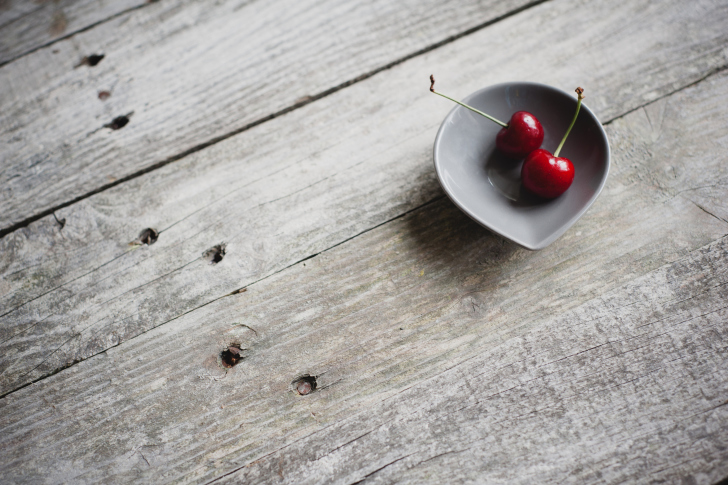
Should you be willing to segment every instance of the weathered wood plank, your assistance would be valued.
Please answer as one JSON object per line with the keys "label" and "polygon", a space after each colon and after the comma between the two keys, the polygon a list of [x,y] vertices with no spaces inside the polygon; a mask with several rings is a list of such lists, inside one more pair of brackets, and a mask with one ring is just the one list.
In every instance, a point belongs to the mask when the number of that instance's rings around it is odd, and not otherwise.
{"label": "weathered wood plank", "polygon": [[[696,165],[710,164],[699,147],[720,130],[698,120],[705,98],[715,103],[712,122],[725,118],[726,105],[716,95],[726,92],[727,72],[650,106],[665,113],[657,133],[644,130],[645,111],[635,112],[608,127],[615,146],[615,172],[593,210],[557,243],[536,254],[516,247],[484,231],[444,198],[253,285],[244,293],[221,299],[0,400],[0,471],[11,480],[34,482],[166,481],[203,482],[239,469],[238,482],[349,483],[367,477],[379,481],[433,482],[445,466],[455,479],[533,483],[637,481],[648,475],[674,482],[690,476],[702,484],[728,474],[725,392],[728,388],[726,319],[728,314],[728,237],[686,254],[691,245],[725,234],[728,225],[695,206],[684,192],[676,195],[663,182],[674,178],[666,168],[681,158],[661,151],[661,140],[681,136]],[[234,342],[245,349],[243,361],[227,372],[218,365],[219,352]],[[304,374],[317,376],[317,391],[305,397],[292,392],[291,381]],[[726,178],[725,168],[715,161],[716,179]],[[649,181],[636,175],[652,166]]]}
{"label": "weathered wood plank", "polygon": [[[63,230],[52,216],[2,239],[3,307],[15,309],[2,318],[2,389],[6,392],[93,355],[273,273],[441,195],[431,164],[431,145],[437,125],[450,107],[422,91],[412,90],[413,79],[425,79],[433,66],[457,79],[452,90],[464,94],[481,86],[513,77],[533,79],[548,71],[550,75],[540,80],[561,86],[573,82],[573,66],[560,65],[559,60],[574,56],[585,72],[578,82],[590,87],[589,105],[605,118],[624,112],[680,83],[686,84],[725,61],[704,18],[695,23],[666,21],[674,16],[685,16],[680,2],[658,8],[633,2],[634,13],[614,15],[607,4],[584,10],[579,26],[569,28],[549,19],[565,18],[583,2],[547,3],[423,56],[174,164],[58,212]],[[641,184],[639,197],[655,198],[662,204],[639,220],[647,232],[635,243],[604,247],[596,266],[614,264],[615,275],[604,276],[614,285],[721,236],[719,219],[683,234],[679,228],[703,212],[695,204],[686,212],[684,198],[673,202],[669,179],[662,191],[652,187],[663,173],[682,173],[683,189],[700,187],[706,176],[718,181],[726,169],[718,164],[711,173],[671,169],[676,154],[693,159],[696,166],[713,167],[717,162],[713,145],[684,141],[691,136],[724,137],[720,106],[727,96],[722,86],[703,99],[696,94],[686,103],[700,108],[677,116],[688,117],[685,126],[676,122],[669,135],[682,141],[665,153],[649,143],[664,123],[647,134],[646,149],[632,139],[615,143],[615,159],[628,158],[634,166],[614,167],[613,176],[622,170]],[[484,45],[508,46],[528,32],[533,45],[523,44],[524,53],[564,30],[573,34],[562,43],[542,48],[537,62],[525,65],[512,50],[488,62],[473,62]],[[609,213],[589,212],[596,222],[586,234],[568,233],[551,263],[588,249],[572,247],[574,237],[580,244],[597,245],[612,229],[614,212],[629,209],[609,205]],[[652,64],[653,60],[676,55],[682,43],[678,34],[692,25],[694,39],[707,32],[704,45],[692,44],[682,63]],[[127,245],[145,227],[164,229],[155,245],[130,251]],[[616,29],[624,49],[637,44],[645,46],[644,57],[612,56]],[[219,242],[228,244],[226,257],[212,267],[199,255]],[[590,55],[579,57],[582,38],[594,36],[594,32],[604,32],[605,44],[592,43]],[[601,284],[580,275],[581,290],[593,296]],[[632,238],[636,221],[630,205],[624,235],[626,241]],[[721,187],[700,204],[714,211]],[[705,17],[722,24],[720,9]],[[641,92],[635,94],[634,77],[642,77]],[[653,31],[646,18],[660,26]]]}
{"label": "weathered wood plank", "polygon": [[[446,4],[435,0],[326,2],[307,0],[246,1],[230,0],[210,3],[164,0],[115,19],[0,68],[0,142],[3,169],[0,173],[0,229],[4,229],[133,174],[220,138],[338,86],[527,4],[529,0],[463,0]],[[105,53],[105,57],[96,67],[76,67],[83,56]],[[133,113],[125,126],[116,130],[103,127],[118,117]],[[103,90],[112,94],[103,102],[97,95]]]}
{"label": "weathered wood plank", "polygon": [[[435,483],[446,473],[449,482],[508,483],[715,483],[728,474],[728,237],[694,252],[687,257],[610,292],[528,332],[509,331],[511,338],[451,367],[398,392],[343,419],[333,417],[345,392],[355,396],[357,385],[371,393],[372,383],[362,372],[336,376],[341,379],[308,403],[289,407],[303,425],[308,410],[317,422],[304,439],[289,439],[287,445],[243,467],[216,483],[387,483]],[[454,331],[429,344],[447,346],[470,343],[467,336]],[[458,326],[456,318],[449,318],[450,325]],[[384,379],[374,374],[377,384]]]}
{"label": "weathered wood plank", "polygon": [[79,31],[99,23],[113,16],[151,2],[147,0],[56,0],[52,1],[40,0],[33,1],[23,0],[0,0],[0,66],[24,54],[61,38],[67,37]]}

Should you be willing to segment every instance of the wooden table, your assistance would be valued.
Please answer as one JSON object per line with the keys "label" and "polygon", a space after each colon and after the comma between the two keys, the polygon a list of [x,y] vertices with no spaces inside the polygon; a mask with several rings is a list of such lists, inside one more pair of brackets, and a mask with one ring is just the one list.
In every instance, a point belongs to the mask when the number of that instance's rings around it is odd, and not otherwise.
{"label": "wooden table", "polygon": [[[60,0],[49,2],[0,0],[0,475],[3,483],[662,483],[713,484],[728,476],[728,5],[724,0],[599,1],[575,0],[332,1],[290,0]],[[431,148],[438,126],[452,105],[427,91],[432,72],[443,91],[459,98],[490,84],[512,80],[538,81],[569,90],[586,87],[586,103],[604,123],[611,144],[613,165],[605,190],[592,208],[565,235],[541,252],[526,251],[476,225],[449,201],[436,181]]]}

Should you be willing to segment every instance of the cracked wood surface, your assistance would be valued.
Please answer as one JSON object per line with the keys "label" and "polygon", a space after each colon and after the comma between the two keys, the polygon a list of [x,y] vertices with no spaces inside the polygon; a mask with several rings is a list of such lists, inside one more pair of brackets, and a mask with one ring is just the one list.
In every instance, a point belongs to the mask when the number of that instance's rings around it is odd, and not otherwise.
{"label": "cracked wood surface", "polygon": [[[40,214],[226,136],[345,83],[527,4],[527,0],[460,0],[452,2],[410,0],[404,1],[225,0],[214,2],[162,0],[113,19],[0,68],[0,138],[2,169],[0,173],[0,231]],[[106,57],[94,67],[77,66],[82,56],[104,53]],[[104,128],[116,118],[133,113],[122,129]],[[112,95],[102,102],[97,93],[107,91]]]}
{"label": "cracked wood surface", "polygon": [[[447,73],[448,93],[464,95],[488,84],[515,78],[538,80],[562,87],[572,82],[578,68],[579,83],[590,86],[589,106],[603,119],[613,118],[703,77],[726,64],[724,32],[717,34],[728,14],[723,6],[709,1],[686,8],[679,2],[658,5],[639,1],[617,14],[608,4],[577,1],[556,1],[542,4],[225,141],[193,155],[66,208],[0,240],[3,292],[1,387],[3,394],[108,349],[369,229],[442,196],[432,168],[431,145],[438,125],[451,106],[426,92],[430,70]],[[667,260],[678,249],[694,249],[717,235],[698,232],[676,241],[672,251],[650,246],[650,233],[641,239],[648,269]],[[128,247],[145,226],[162,231],[153,246]],[[200,254],[219,243],[226,243],[226,256],[212,267]],[[676,152],[714,164],[714,152],[675,147]],[[526,63],[514,51],[530,52],[539,48],[539,57]],[[579,25],[567,28],[569,11],[581,10]],[[625,260],[626,268],[635,262],[617,248],[607,254]],[[718,203],[713,196],[702,204],[708,211]],[[492,45],[494,52],[485,58],[481,46]],[[704,109],[715,110],[717,101],[705,100]],[[710,119],[695,111],[695,123]],[[689,34],[694,42],[687,47],[681,39]],[[414,79],[422,79],[422,89],[413,89]],[[646,50],[634,52],[631,45],[642,45]],[[685,183],[699,183],[692,173]],[[663,62],[679,55],[681,62]],[[557,34],[562,42],[549,43]],[[669,231],[673,224],[655,230]],[[661,225],[657,218],[647,224]],[[633,78],[644,81],[635,87]],[[681,22],[668,22],[679,15]]]}
{"label": "cracked wood surface", "polygon": [[14,59],[38,48],[93,26],[111,17],[151,2],[147,0],[56,0],[52,1],[42,0],[0,0],[0,65],[7,63]]}
{"label": "cracked wood surface", "polygon": [[[728,71],[611,122],[607,130],[614,147],[614,170],[603,193],[588,214],[554,244],[537,253],[521,249],[487,232],[442,198],[251,286],[245,292],[214,302],[0,400],[0,472],[10,481],[95,483],[105,481],[224,483],[415,483],[480,481],[486,483],[631,483],[645,481],[710,484],[728,475],[728,238],[723,205],[728,168],[713,156],[728,136],[720,127],[727,114]],[[243,349],[243,361],[228,371],[219,366],[219,352],[232,343]],[[294,392],[292,382],[306,373],[317,377],[317,391],[305,397]],[[712,173],[695,172],[687,161]]]}

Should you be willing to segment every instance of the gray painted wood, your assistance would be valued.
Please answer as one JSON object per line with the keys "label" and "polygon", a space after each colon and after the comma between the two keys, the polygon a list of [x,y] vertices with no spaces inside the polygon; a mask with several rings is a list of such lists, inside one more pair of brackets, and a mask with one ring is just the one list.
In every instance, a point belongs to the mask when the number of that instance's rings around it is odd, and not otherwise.
{"label": "gray painted wood", "polygon": [[[235,483],[353,483],[363,479],[373,482],[606,483],[657,481],[710,484],[728,474],[727,407],[728,227],[720,211],[728,170],[714,155],[724,143],[728,73],[724,72],[621,118],[607,127],[615,152],[614,172],[594,208],[555,244],[538,253],[516,248],[473,223],[444,197],[251,286],[243,293],[223,298],[43,380],[0,399],[0,472],[15,482],[207,482],[216,478]],[[679,170],[689,154],[690,165],[712,169],[711,185],[719,199],[704,194],[700,209],[691,197],[704,186],[703,171]],[[227,371],[219,365],[219,352],[232,343],[244,349],[242,362]],[[291,383],[305,374],[316,376],[316,392],[298,396]]]}
{"label": "gray painted wood", "polygon": [[[583,70],[578,82],[589,87],[588,105],[606,120],[705,75],[726,61],[705,18],[722,25],[721,8],[695,23],[667,21],[677,15],[686,16],[681,4],[655,6],[633,2],[633,14],[615,14],[608,5],[597,4],[583,10],[578,28],[543,19],[565,19],[582,2],[548,2],[392,69],[180,161],[74,205],[1,239],[3,307],[11,312],[2,317],[2,388],[5,393],[116,345],[274,273],[442,195],[431,165],[431,145],[437,126],[451,106],[426,92],[429,71],[443,72],[453,95],[464,95],[480,87],[511,78],[535,79],[559,86],[573,85],[573,65],[561,62],[570,58]],[[684,198],[690,196],[705,209],[721,215],[721,188],[699,189],[707,178],[723,173],[712,145],[688,144],[686,133],[712,133],[717,140],[725,133],[719,107],[726,94],[719,89],[697,106],[703,111],[687,110],[688,122],[673,129],[674,145],[665,158],[635,158],[636,140],[613,140],[616,160],[612,178],[622,170],[638,182],[648,179],[647,193],[661,204],[640,219],[629,206],[610,206],[607,214],[592,208],[598,222],[587,234],[574,229],[562,239],[570,242],[576,233],[594,245],[610,233],[615,210],[624,210],[629,231],[615,248],[603,247],[602,263],[616,265],[607,282],[615,285],[721,236],[721,222]],[[674,200],[655,189],[654,164],[671,176],[683,173],[685,195]],[[162,231],[158,241],[150,246],[128,246],[146,226]],[[227,254],[219,264],[211,265],[200,256],[206,249],[225,242]],[[643,137],[661,136],[663,101],[647,107],[658,130]],[[523,53],[542,45],[539,57],[526,64],[513,50],[524,37]],[[681,168],[678,155],[715,168],[711,173]],[[513,49],[483,60],[482,45],[512,46]],[[680,32],[691,27],[694,40],[709,33],[684,52]],[[580,275],[581,289],[594,297],[601,284]],[[697,215],[712,223],[677,233]],[[573,35],[551,45],[549,39],[566,31]],[[634,243],[637,221],[644,225],[642,237]],[[583,53],[583,38],[593,38],[588,55]],[[646,146],[637,155],[653,154],[660,147]],[[685,59],[680,63],[661,62],[678,54]],[[424,79],[421,90],[412,89],[413,79]],[[622,156],[632,160],[633,166],[619,167]],[[557,257],[570,259],[574,247]],[[645,51],[633,51],[631,45],[644,45]],[[633,78],[642,78],[643,84],[634,86]]]}
{"label": "gray painted wood", "polygon": [[[523,6],[529,0],[465,0],[445,3],[433,0],[355,2],[280,0],[271,1],[227,0],[211,3],[188,1],[164,0],[124,15],[20,59],[0,69],[0,163],[0,230],[90,193],[141,170],[147,169],[247,126],[418,51]],[[78,66],[80,59],[93,53],[106,55],[95,67]],[[128,124],[117,130],[108,128],[117,117],[130,114]],[[97,96],[102,90],[112,95],[104,101]]]}
{"label": "gray painted wood", "polygon": [[[342,419],[327,419],[344,392],[356,393],[357,384],[370,394],[385,379],[377,375],[371,380],[358,371],[345,376],[308,403],[293,407],[302,421],[307,410],[320,420],[306,437],[288,442],[263,458],[239,467],[239,471],[216,483],[396,483],[630,483],[715,483],[728,475],[728,285],[728,238],[717,242],[526,332],[510,331],[504,344],[486,346],[466,360],[425,375],[416,383]],[[470,343],[453,329],[429,345],[451,346]],[[460,309],[461,316],[447,322],[456,327],[468,320]],[[441,320],[432,327],[447,325]]]}
{"label": "gray painted wood", "polygon": [[0,65],[8,62],[35,49],[104,21],[113,16],[151,2],[144,0],[34,0],[0,0]]}

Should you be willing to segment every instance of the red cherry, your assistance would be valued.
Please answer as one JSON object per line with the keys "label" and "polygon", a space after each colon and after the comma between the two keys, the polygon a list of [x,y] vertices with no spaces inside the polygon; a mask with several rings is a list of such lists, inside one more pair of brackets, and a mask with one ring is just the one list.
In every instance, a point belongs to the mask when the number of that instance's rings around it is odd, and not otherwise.
{"label": "red cherry", "polygon": [[518,111],[513,114],[507,127],[501,129],[496,137],[496,147],[505,154],[514,158],[523,158],[536,149],[540,148],[544,138],[544,131],[538,119],[533,115],[525,111]]}
{"label": "red cherry", "polygon": [[521,176],[524,187],[535,194],[545,198],[555,198],[565,192],[572,184],[574,177],[574,167],[570,160],[558,156],[565,142],[577,119],[584,95],[582,87],[578,87],[576,91],[578,100],[574,116],[565,134],[553,155],[545,149],[538,149],[528,155],[522,167]]}
{"label": "red cherry", "polygon": [[557,197],[566,191],[572,184],[574,177],[574,167],[571,161],[566,158],[560,157],[556,157],[546,150],[542,149],[537,149],[529,154],[524,163],[522,169],[521,174],[523,185],[530,191],[535,194],[545,198],[553,198]]}
{"label": "red cherry", "polygon": [[514,158],[522,158],[541,146],[544,138],[544,131],[539,121],[530,113],[523,111],[519,111],[513,114],[508,125],[501,121],[468,105],[435,91],[434,87],[435,81],[434,76],[430,75],[431,82],[430,91],[462,106],[487,118],[503,127],[496,136],[496,147],[505,154]]}

